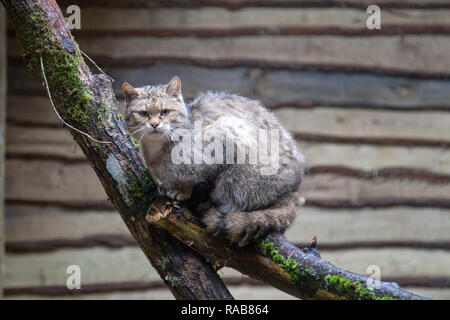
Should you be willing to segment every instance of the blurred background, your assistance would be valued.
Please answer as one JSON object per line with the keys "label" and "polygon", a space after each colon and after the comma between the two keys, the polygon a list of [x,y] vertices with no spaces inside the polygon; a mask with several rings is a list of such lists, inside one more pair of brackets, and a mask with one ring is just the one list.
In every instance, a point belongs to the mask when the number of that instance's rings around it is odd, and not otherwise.
{"label": "blurred background", "polygon": [[[113,78],[117,96],[123,103],[120,87],[125,80],[135,86],[166,82],[175,74],[182,78],[184,97],[190,98],[205,90],[223,90],[259,99],[272,109],[297,140],[308,161],[310,169],[302,187],[306,203],[287,235],[292,242],[304,248],[315,235],[323,258],[342,268],[369,276],[378,266],[383,281],[395,281],[410,291],[433,298],[450,300],[450,3],[436,0],[378,0],[381,10],[381,30],[369,30],[366,25],[368,0],[337,1],[271,1],[267,0],[177,1],[65,1],[58,1],[65,15],[67,5],[76,4],[81,8],[81,29],[72,31],[81,48]],[[170,293],[129,234],[118,213],[114,210],[93,170],[69,134],[57,119],[39,82],[31,77],[24,65],[13,27],[1,11],[0,36],[0,115],[6,119],[5,157],[4,230],[0,238],[4,243],[2,288],[6,299],[40,298],[87,299],[97,298],[148,299],[172,299]],[[291,297],[277,290],[251,280],[232,270],[220,271],[237,299],[287,299]],[[82,290],[69,291],[66,287],[68,265],[80,265]]]}

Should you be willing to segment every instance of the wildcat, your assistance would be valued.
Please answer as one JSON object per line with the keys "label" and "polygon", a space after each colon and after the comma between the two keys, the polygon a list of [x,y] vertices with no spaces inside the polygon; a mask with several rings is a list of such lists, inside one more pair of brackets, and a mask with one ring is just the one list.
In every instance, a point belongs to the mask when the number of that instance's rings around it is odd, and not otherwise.
{"label": "wildcat", "polygon": [[[213,185],[209,198],[212,205],[203,213],[202,220],[208,231],[216,235],[221,235],[233,243],[243,246],[270,231],[284,231],[293,221],[300,205],[299,187],[304,174],[305,160],[288,131],[284,129],[272,113],[265,108],[260,102],[236,95],[220,92],[216,93],[208,92],[201,94],[190,103],[185,103],[181,91],[181,80],[175,75],[168,84],[135,88],[125,82],[122,87],[126,100],[125,114],[127,126],[134,137],[141,141],[143,154],[152,176],[156,178],[160,192],[173,199],[182,201],[190,198],[196,185],[207,182]],[[192,143],[192,137],[176,137],[176,132],[192,133],[195,129],[196,120],[202,124],[200,131],[203,137],[207,137],[206,141],[202,141],[200,147],[204,148],[208,142],[215,141],[221,147],[212,152],[220,160],[212,163],[189,161],[181,163],[174,160],[175,149],[179,147],[181,142]],[[274,138],[278,139],[278,144],[271,145],[268,154],[278,159],[274,171],[263,174],[268,163],[251,162],[249,153],[258,143],[258,130],[275,132]],[[192,160],[199,151],[198,146],[192,148],[194,155],[186,154],[184,159]],[[227,160],[226,156],[227,152],[232,154]],[[236,161],[240,156],[241,162]]]}

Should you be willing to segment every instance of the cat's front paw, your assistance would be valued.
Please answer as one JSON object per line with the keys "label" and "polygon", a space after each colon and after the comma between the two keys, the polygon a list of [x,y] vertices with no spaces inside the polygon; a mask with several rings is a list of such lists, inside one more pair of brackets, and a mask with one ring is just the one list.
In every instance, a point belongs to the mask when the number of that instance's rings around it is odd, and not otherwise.
{"label": "cat's front paw", "polygon": [[182,201],[189,199],[191,195],[191,192],[187,192],[182,190],[176,189],[169,189],[171,190],[167,190],[166,193],[167,197],[168,197],[175,200]]}

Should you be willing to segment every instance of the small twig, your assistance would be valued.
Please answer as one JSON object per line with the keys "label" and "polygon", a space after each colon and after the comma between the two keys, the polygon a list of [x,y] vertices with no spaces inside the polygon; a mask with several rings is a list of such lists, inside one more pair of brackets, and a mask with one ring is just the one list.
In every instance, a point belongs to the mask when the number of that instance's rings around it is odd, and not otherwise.
{"label": "small twig", "polygon": [[40,61],[43,77],[46,87],[49,99],[54,111],[58,117],[61,122],[65,125],[81,134],[98,143],[107,144],[111,144],[111,142],[105,141],[100,141],[94,138],[87,133],[84,132],[78,129],[64,121],[58,112],[53,102],[48,84],[44,68],[43,62],[42,55],[40,57]]}
{"label": "small twig", "polygon": [[310,248],[317,248],[317,236],[315,236],[311,239],[313,240],[310,240],[309,245]]}
{"label": "small twig", "polygon": [[85,53],[80,49],[80,51],[83,55],[84,56],[96,67],[99,71],[113,82],[114,82],[114,79],[105,73],[91,58]]}

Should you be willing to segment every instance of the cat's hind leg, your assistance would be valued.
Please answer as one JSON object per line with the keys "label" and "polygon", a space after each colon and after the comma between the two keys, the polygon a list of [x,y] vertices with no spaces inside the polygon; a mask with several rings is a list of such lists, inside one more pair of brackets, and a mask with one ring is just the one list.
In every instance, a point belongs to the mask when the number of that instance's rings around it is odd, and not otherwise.
{"label": "cat's hind leg", "polygon": [[241,211],[249,211],[267,207],[277,199],[280,195],[280,188],[276,185],[280,183],[279,179],[269,176],[263,176],[256,172],[257,167],[253,167],[237,165],[233,165],[224,170],[217,178],[214,184],[214,188],[210,194],[211,200],[218,211],[224,214]]}
{"label": "cat's hind leg", "polygon": [[206,211],[202,216],[201,221],[207,228],[208,232],[214,235],[223,237],[240,246],[245,246],[251,241],[259,238],[268,232],[273,231],[283,232],[291,225],[298,213],[301,203],[300,192],[292,192],[282,196],[267,208],[259,210],[238,212],[223,214],[213,207]]}

